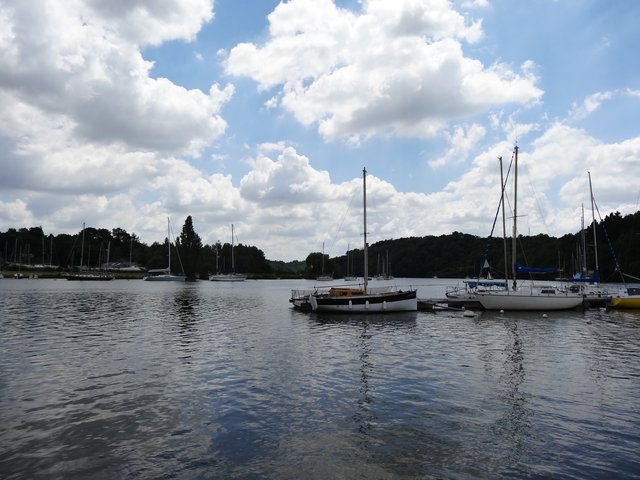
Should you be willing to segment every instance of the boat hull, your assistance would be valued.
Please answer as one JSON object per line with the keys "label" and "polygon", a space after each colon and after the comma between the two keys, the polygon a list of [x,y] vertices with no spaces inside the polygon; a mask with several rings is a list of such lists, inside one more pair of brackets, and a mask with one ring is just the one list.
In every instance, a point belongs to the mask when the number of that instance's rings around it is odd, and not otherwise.
{"label": "boat hull", "polygon": [[72,281],[110,281],[114,279],[114,277],[110,275],[105,275],[83,274],[71,274],[65,276],[66,279]]}
{"label": "boat hull", "polygon": [[246,280],[246,275],[240,274],[220,274],[218,275],[211,275],[209,278],[210,281],[223,282],[240,282]]}
{"label": "boat hull", "polygon": [[567,310],[582,306],[584,298],[580,295],[560,294],[532,294],[513,292],[495,292],[493,293],[477,293],[476,298],[485,310],[515,310],[536,311]]}
{"label": "boat hull", "polygon": [[343,313],[365,313],[388,312],[417,311],[417,299],[416,290],[410,290],[378,294],[371,294],[347,296],[317,295],[310,295],[309,300],[312,311]]}
{"label": "boat hull", "polygon": [[167,274],[165,275],[158,275],[148,276],[143,278],[144,281],[165,282],[184,282],[186,277],[180,276]]}
{"label": "boat hull", "polygon": [[628,297],[612,297],[610,303],[610,307],[618,309],[640,309],[640,296],[630,296]]}

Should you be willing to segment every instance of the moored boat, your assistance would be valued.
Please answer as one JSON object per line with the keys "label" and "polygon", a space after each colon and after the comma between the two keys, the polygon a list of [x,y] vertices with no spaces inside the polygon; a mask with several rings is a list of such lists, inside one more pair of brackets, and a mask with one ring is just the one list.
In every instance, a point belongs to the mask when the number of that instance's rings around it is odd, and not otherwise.
{"label": "moored boat", "polygon": [[382,289],[362,289],[333,287],[326,293],[314,293],[308,298],[312,310],[341,313],[377,313],[407,311],[417,311],[417,301],[416,290]]}
{"label": "moored boat", "polygon": [[[224,273],[218,272],[209,276],[209,281],[222,282],[241,282],[246,280],[247,276],[246,274],[239,273],[235,272],[234,247],[234,227],[232,223],[231,228],[231,271]],[[216,254],[216,264],[217,262],[217,252]]]}
{"label": "moored boat", "polygon": [[185,275],[176,275],[171,273],[171,242],[170,219],[167,217],[168,238],[167,236],[168,256],[168,267],[161,269],[152,269],[148,271],[148,275],[142,278],[144,281],[165,282],[184,282],[186,279]]}
{"label": "moored boat", "polygon": [[115,278],[113,275],[105,273],[88,273],[90,272],[83,273],[84,267],[83,268],[84,252],[85,225],[83,222],[82,234],[82,238],[81,251],[79,273],[70,273],[65,275],[65,279],[72,281],[109,281]]}
{"label": "moored boat", "polygon": [[367,232],[366,199],[366,169],[363,169],[363,212],[364,234],[364,272],[362,288],[334,287],[324,291],[316,290],[308,296],[308,303],[312,311],[343,313],[378,313],[408,311],[417,311],[417,289],[404,290],[393,287],[388,287],[381,289],[368,289],[368,255]]}
{"label": "moored boat", "polygon": [[611,297],[609,306],[615,309],[640,309],[640,287],[628,287],[625,291],[619,294],[615,295]]}
{"label": "moored boat", "polygon": [[[583,304],[583,295],[579,292],[574,292],[569,289],[552,286],[518,285],[517,274],[527,271],[534,272],[547,269],[533,269],[525,268],[517,264],[517,196],[518,174],[518,154],[519,148],[516,144],[514,151],[514,192],[513,225],[511,262],[512,266],[512,284],[511,288],[506,287],[502,290],[475,291],[476,297],[483,308],[489,310],[518,310],[539,311],[573,309]],[[504,183],[501,187],[501,195],[504,200]],[[502,201],[502,207],[504,213],[504,201]]]}
{"label": "moored boat", "polygon": [[114,276],[109,274],[84,273],[83,273],[79,273],[75,274],[69,274],[65,275],[65,279],[72,281],[109,281],[114,279]]}

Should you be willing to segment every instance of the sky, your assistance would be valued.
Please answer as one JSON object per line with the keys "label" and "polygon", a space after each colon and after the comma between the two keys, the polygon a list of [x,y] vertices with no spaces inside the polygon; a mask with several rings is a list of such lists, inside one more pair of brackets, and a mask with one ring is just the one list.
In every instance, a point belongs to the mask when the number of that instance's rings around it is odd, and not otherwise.
{"label": "sky", "polygon": [[[633,0],[454,0],[61,0],[0,0],[0,229],[41,226],[46,234],[78,233],[84,224],[97,228],[122,228],[149,244],[164,241],[168,216],[176,236],[189,215],[204,244],[230,241],[232,223],[239,242],[261,248],[269,260],[304,260],[309,253],[323,250],[334,257],[362,244],[362,170],[367,169],[367,233],[369,244],[388,239],[462,232],[484,237],[490,234],[500,197],[500,156],[506,173],[518,144],[518,233],[559,236],[580,231],[583,205],[588,225],[591,215],[589,171],[599,215],[634,213],[640,206],[640,64],[636,57],[640,42],[640,2]],[[509,184],[506,201],[508,218],[515,199]]]}

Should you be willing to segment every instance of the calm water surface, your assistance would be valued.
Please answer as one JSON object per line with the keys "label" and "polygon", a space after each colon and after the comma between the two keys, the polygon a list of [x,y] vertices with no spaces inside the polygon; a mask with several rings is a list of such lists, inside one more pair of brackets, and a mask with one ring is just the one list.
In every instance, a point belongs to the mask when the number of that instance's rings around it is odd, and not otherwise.
{"label": "calm water surface", "polygon": [[[471,318],[454,311],[359,317],[303,314],[289,308],[290,289],[306,285],[299,281],[251,281],[235,284],[214,283],[168,284],[119,280],[105,283],[0,279],[0,471],[6,479],[57,478],[265,478],[269,479],[394,478],[639,478],[640,468],[640,313],[601,311],[549,313],[484,313]],[[411,280],[419,285],[419,297],[443,296],[445,280]]]}

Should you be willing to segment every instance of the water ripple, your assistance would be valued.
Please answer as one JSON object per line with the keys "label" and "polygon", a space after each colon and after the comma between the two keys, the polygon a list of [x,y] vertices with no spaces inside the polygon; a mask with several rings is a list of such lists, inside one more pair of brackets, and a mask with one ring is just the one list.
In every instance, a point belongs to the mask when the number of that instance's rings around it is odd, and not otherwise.
{"label": "water ripple", "polygon": [[455,312],[362,317],[302,314],[288,307],[289,282],[246,282],[235,286],[202,282],[180,286],[118,280],[104,285],[75,285],[67,281],[3,282],[0,293],[0,468],[6,478],[472,478],[578,478],[633,477],[640,469],[637,458],[640,433],[640,319],[637,314],[599,311],[554,313],[549,315],[484,313],[470,319]]}

